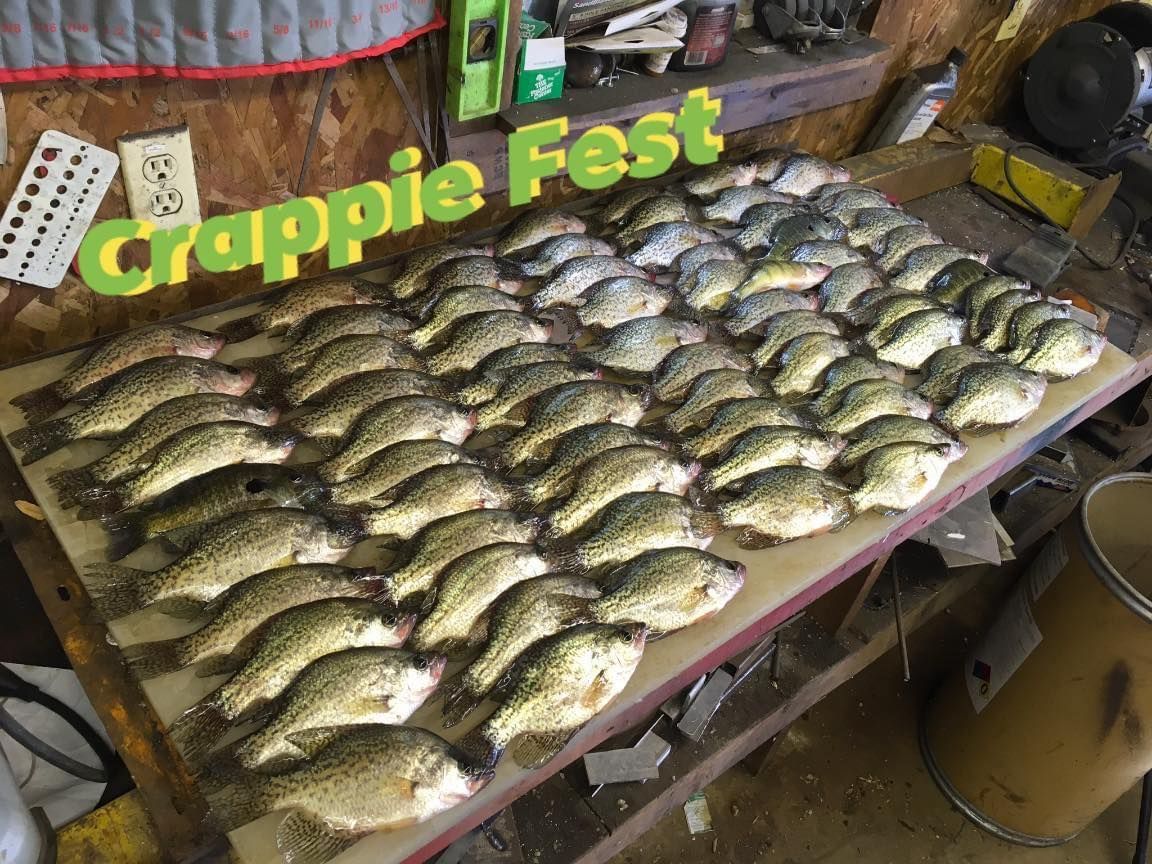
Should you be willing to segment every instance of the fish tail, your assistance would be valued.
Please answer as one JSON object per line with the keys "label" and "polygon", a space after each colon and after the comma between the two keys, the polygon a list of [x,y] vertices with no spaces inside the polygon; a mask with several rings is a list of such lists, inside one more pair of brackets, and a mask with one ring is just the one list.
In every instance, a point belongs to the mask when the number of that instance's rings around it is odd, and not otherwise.
{"label": "fish tail", "polygon": [[508,258],[503,258],[496,256],[494,260],[496,264],[497,273],[501,279],[516,280],[524,280],[528,275],[521,264]]}
{"label": "fish tail", "polygon": [[711,493],[716,492],[718,488],[716,478],[713,471],[709,470],[705,470],[699,474],[697,481],[699,486],[704,492]]}
{"label": "fish tail", "polygon": [[101,521],[109,536],[107,551],[109,560],[118,561],[151,540],[144,515],[128,513],[108,516]]}
{"label": "fish tail", "polygon": [[235,361],[234,365],[252,370],[256,376],[255,382],[248,394],[260,396],[275,404],[282,404],[283,393],[291,381],[292,375],[291,371],[283,366],[280,361],[279,354],[261,357],[251,357]]}
{"label": "fish tail", "polygon": [[39,422],[51,416],[63,408],[68,402],[56,392],[57,382],[26,392],[11,399],[9,403],[19,409],[24,415],[26,421],[30,423]]}
{"label": "fish tail", "polygon": [[[211,694],[202,701],[189,708],[176,719],[169,727],[169,734],[179,745],[185,760],[191,763],[201,763],[211,750],[212,746],[221,738],[232,724],[214,698],[215,694]],[[245,819],[241,824],[250,820]]]}
{"label": "fish tail", "polygon": [[12,433],[9,437],[9,442],[17,449],[23,451],[21,465],[29,465],[67,445],[74,437],[72,415],[66,417],[27,426]]}
{"label": "fish tail", "polygon": [[697,511],[692,514],[689,519],[692,530],[698,537],[713,537],[723,532],[726,527],[720,513],[713,511]]}
{"label": "fish tail", "polygon": [[569,308],[563,308],[554,310],[553,317],[557,325],[561,325],[569,335],[569,339],[573,340],[577,339],[584,334],[587,329],[580,319],[577,310]]}
{"label": "fish tail", "polygon": [[481,724],[462,737],[457,744],[460,749],[473,758],[481,768],[490,770],[497,765],[504,753],[505,748],[491,741],[484,733],[486,724]]}
{"label": "fish tail", "polygon": [[77,506],[82,492],[98,484],[91,466],[62,471],[49,477],[48,482],[56,494],[60,505],[65,509]]}
{"label": "fish tail", "polygon": [[480,706],[484,698],[475,694],[467,684],[464,675],[464,670],[460,670],[449,680],[441,684],[439,691],[443,698],[443,718],[442,722],[445,728],[449,728],[461,722]]}
{"label": "fish tail", "polygon": [[226,337],[227,342],[232,343],[245,341],[257,335],[262,329],[258,320],[258,315],[254,314],[235,319],[218,326],[216,330]]}
{"label": "fish tail", "polygon": [[78,515],[81,520],[101,519],[112,516],[127,509],[130,505],[122,488],[99,484],[94,484],[77,492],[75,496],[76,503],[83,505]]}
{"label": "fish tail", "polygon": [[86,571],[85,575],[89,585],[88,592],[94,606],[105,620],[113,620],[127,615],[144,607],[148,602],[143,592],[148,586],[148,578],[151,574],[147,571],[111,564],[92,564]]}
{"label": "fish tail", "polygon": [[563,572],[584,573],[591,569],[588,562],[587,555],[582,546],[576,546],[572,548],[552,549],[545,551],[545,559],[553,563],[558,571]]}
{"label": "fish tail", "polygon": [[270,787],[274,785],[271,778],[243,768],[231,760],[218,759],[212,762],[209,770],[202,772],[206,781],[203,785],[203,790],[209,805],[211,819],[222,832],[231,831],[260,817],[268,810],[265,797]]}
{"label": "fish tail", "polygon": [[122,647],[122,654],[130,669],[140,681],[161,676],[178,670],[187,665],[187,639],[182,637],[168,640],[138,643]]}

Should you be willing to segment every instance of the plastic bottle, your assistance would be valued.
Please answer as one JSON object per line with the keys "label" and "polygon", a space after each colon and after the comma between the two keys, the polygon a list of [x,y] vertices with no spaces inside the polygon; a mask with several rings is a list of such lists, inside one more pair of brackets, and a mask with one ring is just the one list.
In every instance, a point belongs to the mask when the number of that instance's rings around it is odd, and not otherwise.
{"label": "plastic bottle", "polygon": [[864,152],[920,138],[930,129],[943,109],[956,93],[960,69],[967,60],[966,52],[954,47],[944,61],[914,71],[907,76],[886,111],[859,148]]}
{"label": "plastic bottle", "polygon": [[727,56],[737,16],[737,0],[687,0],[678,6],[687,16],[686,34],[683,39],[686,46],[673,55],[669,66],[676,71],[702,71],[714,68],[723,63]]}

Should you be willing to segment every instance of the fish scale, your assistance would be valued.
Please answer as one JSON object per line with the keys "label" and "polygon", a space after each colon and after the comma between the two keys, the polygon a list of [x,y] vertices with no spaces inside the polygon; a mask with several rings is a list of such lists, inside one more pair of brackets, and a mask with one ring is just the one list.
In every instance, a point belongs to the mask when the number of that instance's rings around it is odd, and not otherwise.
{"label": "fish scale", "polygon": [[437,266],[455,258],[491,255],[492,249],[474,246],[460,246],[450,243],[444,243],[421,248],[405,255],[403,270],[387,285],[389,291],[399,300],[407,300],[427,290],[429,273]]}

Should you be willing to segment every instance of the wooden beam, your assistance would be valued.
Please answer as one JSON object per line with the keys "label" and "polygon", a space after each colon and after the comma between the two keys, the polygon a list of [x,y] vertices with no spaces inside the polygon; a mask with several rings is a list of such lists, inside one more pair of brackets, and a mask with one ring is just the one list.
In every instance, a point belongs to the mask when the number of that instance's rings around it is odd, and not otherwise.
{"label": "wooden beam", "polygon": [[864,153],[847,158],[839,163],[851,171],[853,179],[882,191],[901,202],[918,198],[967,182],[971,174],[974,145],[942,140],[935,137],[926,137],[911,142]]}

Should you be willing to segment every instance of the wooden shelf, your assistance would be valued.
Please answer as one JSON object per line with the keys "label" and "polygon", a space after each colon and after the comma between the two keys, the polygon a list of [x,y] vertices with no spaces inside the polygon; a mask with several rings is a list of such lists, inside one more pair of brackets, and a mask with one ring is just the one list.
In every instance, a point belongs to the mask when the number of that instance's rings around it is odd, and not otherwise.
{"label": "wooden shelf", "polygon": [[891,46],[875,39],[863,37],[856,41],[814,45],[809,52],[800,56],[781,49],[755,55],[735,41],[725,64],[713,70],[695,73],[667,72],[663,76],[625,75],[611,88],[566,89],[560,100],[513,106],[498,113],[498,128],[507,133],[527,125],[559,117],[569,117],[569,127],[574,133],[601,124],[625,124],[653,111],[677,111],[687,91],[706,86],[712,95],[724,97],[724,107],[719,126],[722,132],[733,132],[865,98],[877,92],[892,54]]}

